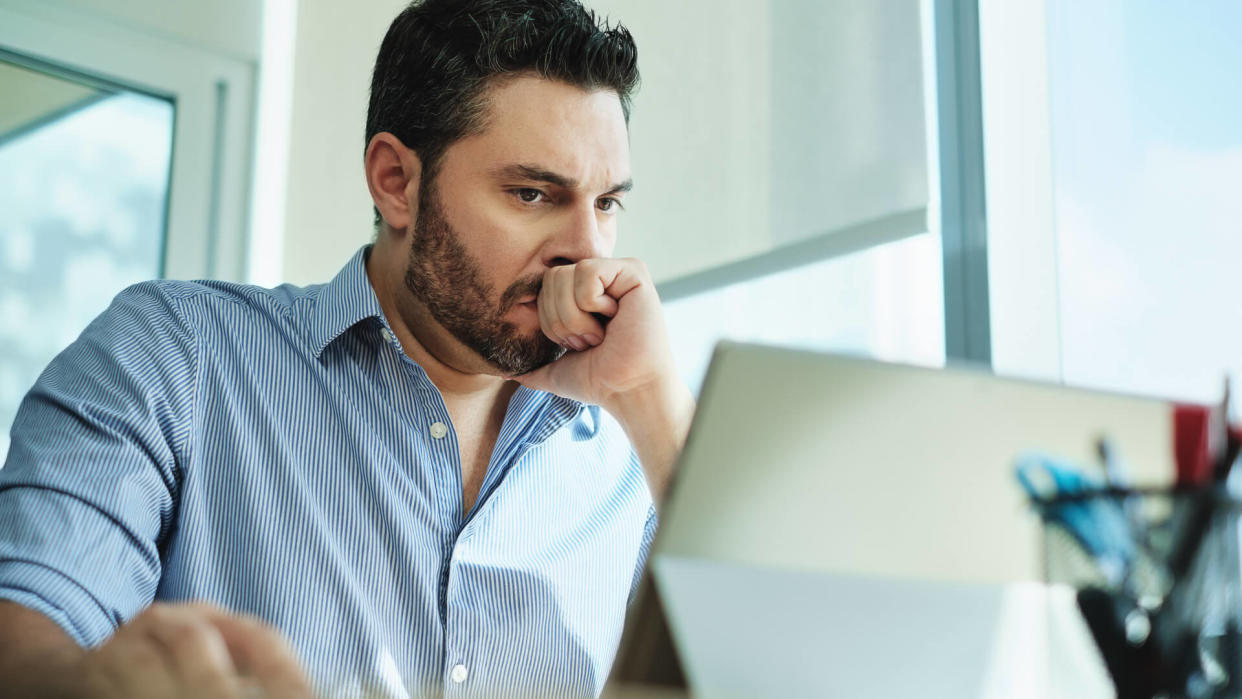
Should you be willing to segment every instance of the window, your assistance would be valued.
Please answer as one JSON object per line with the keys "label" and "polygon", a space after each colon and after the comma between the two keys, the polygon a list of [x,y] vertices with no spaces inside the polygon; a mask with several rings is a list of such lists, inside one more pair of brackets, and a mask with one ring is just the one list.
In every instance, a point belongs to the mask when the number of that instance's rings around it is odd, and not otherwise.
{"label": "window", "polygon": [[[984,69],[995,68],[992,80],[985,80],[984,105],[987,112],[990,244],[1004,259],[992,268],[992,280],[1002,287],[993,311],[998,344],[1009,344],[1011,361],[997,366],[1080,385],[1182,399],[1215,400],[1226,372],[1242,378],[1242,308],[1234,292],[1242,253],[1242,92],[1232,88],[1242,70],[1242,5],[1224,0],[1187,4],[1148,2],[1073,3],[1066,0],[1047,0],[1031,9],[986,1]],[[1040,294],[1043,300],[1030,300],[1026,313],[1006,305],[1006,287],[1011,295]],[[1040,336],[1014,342],[1021,325],[1041,328]],[[1036,371],[1021,371],[1020,351],[1035,359]],[[1025,229],[1022,241],[1014,241],[1003,221]]]}
{"label": "window", "polygon": [[0,62],[0,89],[22,98],[13,102],[22,110],[6,110],[5,132],[0,134],[0,265],[0,423],[5,433],[0,440],[0,453],[7,451],[8,431],[20,399],[50,359],[77,336],[119,290],[133,283],[161,275],[175,106],[166,100],[127,91],[114,91],[75,82],[6,62]]}
{"label": "window", "polygon": [[1212,401],[1219,393],[1222,377],[1227,370],[1242,378],[1242,306],[1235,292],[1242,263],[1242,90],[1236,89],[1242,70],[1242,5],[1235,2],[1087,4],[1050,0],[1048,10],[1054,220],[1058,239],[1063,378],[1067,382]]}

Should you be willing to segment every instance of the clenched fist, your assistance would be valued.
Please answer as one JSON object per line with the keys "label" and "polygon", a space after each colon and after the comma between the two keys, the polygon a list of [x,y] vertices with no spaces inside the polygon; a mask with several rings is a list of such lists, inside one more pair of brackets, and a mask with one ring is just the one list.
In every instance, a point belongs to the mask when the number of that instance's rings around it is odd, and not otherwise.
{"label": "clenched fist", "polygon": [[618,398],[629,392],[664,381],[678,381],[657,293],[644,264],[640,260],[599,258],[551,268],[545,274],[537,305],[542,330],[550,339],[573,351],[557,361],[517,379],[524,384],[608,408]]}
{"label": "clenched fist", "polygon": [[636,259],[595,258],[552,268],[545,273],[537,304],[541,328],[547,337],[570,350],[564,357],[525,375],[512,377],[521,384],[603,407],[624,427],[643,464],[653,496],[658,502],[685,439],[694,409],[694,399],[677,374],[656,289],[644,264]]}

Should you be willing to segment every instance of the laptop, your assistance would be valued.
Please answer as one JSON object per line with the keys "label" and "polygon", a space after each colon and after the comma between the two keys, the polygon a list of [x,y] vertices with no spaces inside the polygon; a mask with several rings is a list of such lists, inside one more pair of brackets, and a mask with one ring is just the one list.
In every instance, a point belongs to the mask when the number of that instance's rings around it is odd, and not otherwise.
{"label": "laptop", "polygon": [[1106,436],[1123,457],[1135,484],[1167,483],[1172,475],[1171,405],[1164,401],[1006,378],[968,369],[931,369],[814,352],[725,342],[713,354],[690,435],[661,508],[661,524],[614,665],[610,687],[653,686],[684,688],[697,696],[1109,697],[1114,693],[1068,588],[1043,584],[1040,527],[1014,477],[1014,460],[1033,449],[1087,465],[1097,463],[1095,444]]}

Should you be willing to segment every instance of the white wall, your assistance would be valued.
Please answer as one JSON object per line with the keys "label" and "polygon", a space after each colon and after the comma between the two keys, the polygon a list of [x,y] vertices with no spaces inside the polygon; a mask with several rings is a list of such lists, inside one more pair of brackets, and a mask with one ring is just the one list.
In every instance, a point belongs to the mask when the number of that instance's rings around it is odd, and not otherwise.
{"label": "white wall", "polygon": [[284,280],[300,284],[328,281],[359,246],[369,241],[373,235],[371,199],[364,180],[363,159],[366,114],[371,72],[377,51],[389,24],[406,4],[405,0],[373,0],[345,3],[334,0],[300,0],[297,10],[284,236]]}

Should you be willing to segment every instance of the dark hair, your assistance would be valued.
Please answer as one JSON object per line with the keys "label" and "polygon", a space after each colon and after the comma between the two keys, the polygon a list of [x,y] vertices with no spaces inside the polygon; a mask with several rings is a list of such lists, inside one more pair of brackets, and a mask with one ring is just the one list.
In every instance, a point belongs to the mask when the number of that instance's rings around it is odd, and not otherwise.
{"label": "dark hair", "polygon": [[638,84],[637,50],[630,32],[619,24],[611,27],[575,0],[415,0],[392,22],[381,45],[373,73],[366,129],[366,144],[379,132],[390,132],[417,153],[422,163],[424,183],[433,179],[444,151],[454,142],[485,127],[486,90],[495,79],[527,71],[587,89],[611,89],[617,93],[628,124],[631,94]]}

